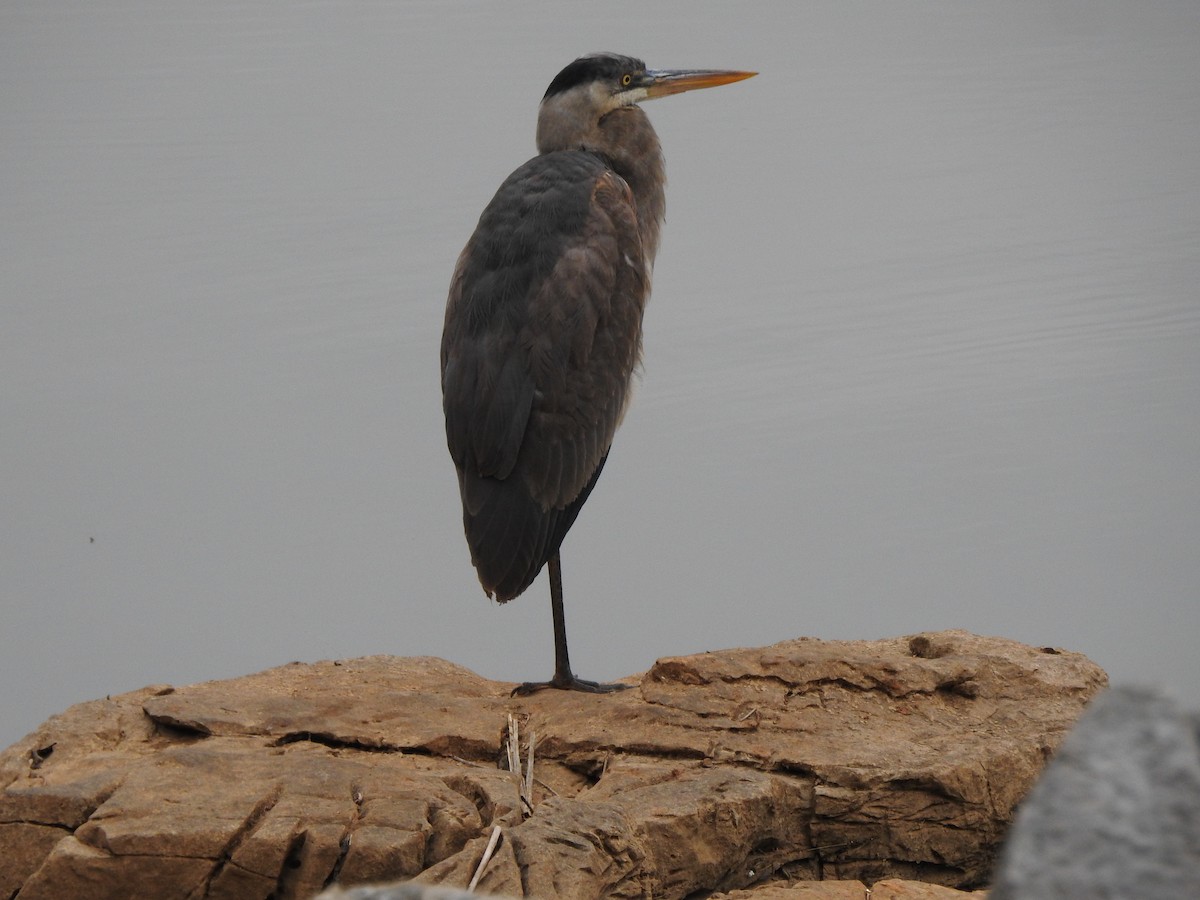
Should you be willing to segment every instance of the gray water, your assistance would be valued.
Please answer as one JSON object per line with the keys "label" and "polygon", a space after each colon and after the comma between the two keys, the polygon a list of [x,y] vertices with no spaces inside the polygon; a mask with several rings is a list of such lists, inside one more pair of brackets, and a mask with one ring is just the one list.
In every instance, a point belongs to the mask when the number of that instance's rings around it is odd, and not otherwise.
{"label": "gray water", "polygon": [[548,677],[553,659],[545,580],[504,608],[483,597],[470,566],[441,419],[437,356],[446,287],[456,257],[497,184],[530,154],[538,98],[562,64],[595,48],[636,54],[653,65],[755,68],[757,79],[647,105],[668,153],[669,213],[646,325],[644,377],[599,486],[564,546],[568,625],[577,671],[597,679],[644,671],[657,657],[796,637],[872,638],[954,627],[1086,652],[1120,681],[1160,683],[1194,702],[1200,678],[1200,6],[1194,3],[814,4],[232,3],[181,4],[12,0],[0,6],[0,679],[0,746],[71,703],[142,686],[229,677],[286,662],[382,653],[443,656],[499,680]]}

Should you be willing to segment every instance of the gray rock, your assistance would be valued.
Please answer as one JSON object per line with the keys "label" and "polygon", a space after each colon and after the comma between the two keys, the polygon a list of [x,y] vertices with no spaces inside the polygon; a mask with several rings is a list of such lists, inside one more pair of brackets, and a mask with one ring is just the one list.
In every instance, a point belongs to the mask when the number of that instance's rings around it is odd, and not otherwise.
{"label": "gray rock", "polygon": [[1059,898],[1160,898],[1193,896],[1200,881],[1200,721],[1158,694],[1124,687],[1101,694],[1088,709],[1021,806],[1005,845],[990,900],[1055,900]]}

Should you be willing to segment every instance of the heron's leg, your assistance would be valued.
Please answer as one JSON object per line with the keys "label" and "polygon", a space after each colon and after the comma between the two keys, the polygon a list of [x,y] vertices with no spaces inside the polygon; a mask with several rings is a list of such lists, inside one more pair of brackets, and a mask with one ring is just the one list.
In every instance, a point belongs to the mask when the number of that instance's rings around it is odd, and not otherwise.
{"label": "heron's leg", "polygon": [[556,662],[554,677],[548,682],[527,682],[515,688],[512,695],[528,695],[544,689],[551,688],[597,693],[605,693],[628,689],[630,685],[598,683],[577,678],[571,670],[566,636],[560,556],[556,551],[548,560],[548,572],[550,584]]}
{"label": "heron's leg", "polygon": [[548,559],[548,573],[550,586],[555,652],[555,671],[552,683],[567,684],[575,680],[570,665],[566,635],[560,553],[556,552]]}

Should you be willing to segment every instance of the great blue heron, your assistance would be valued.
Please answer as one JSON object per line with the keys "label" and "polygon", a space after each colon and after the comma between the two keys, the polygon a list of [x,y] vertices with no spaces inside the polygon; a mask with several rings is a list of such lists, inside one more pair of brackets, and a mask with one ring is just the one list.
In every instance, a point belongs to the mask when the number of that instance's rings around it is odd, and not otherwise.
{"label": "great blue heron", "polygon": [[621,688],[577,679],[570,668],[563,616],[560,545],[598,479],[630,395],[630,381],[640,358],[642,318],[665,209],[665,172],[660,142],[638,102],[684,91],[721,85],[751,77],[753,72],[714,70],[648,70],[641,60],[602,52],[574,60],[553,79],[541,102],[537,124],[537,155],[510,175],[487,206],[459,258],[451,281],[441,348],[441,371],[447,442],[458,472],[466,533],[472,560],[485,592],[503,604],[524,591],[548,562],[556,655],[555,674],[549,682],[524,684],[516,690],[525,694],[547,687],[600,692]]}

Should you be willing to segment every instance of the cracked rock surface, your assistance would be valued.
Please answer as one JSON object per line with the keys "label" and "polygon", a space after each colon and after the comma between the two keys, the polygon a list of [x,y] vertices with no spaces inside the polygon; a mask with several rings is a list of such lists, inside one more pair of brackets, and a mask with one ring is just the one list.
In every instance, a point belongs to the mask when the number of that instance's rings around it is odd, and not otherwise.
{"label": "cracked rock surface", "polygon": [[[400,879],[465,890],[497,825],[501,836],[479,882],[479,892],[543,898],[682,898],[696,893],[767,898],[818,880],[873,883],[892,878],[960,888],[983,887],[1013,810],[1087,702],[1106,682],[1103,671],[1079,654],[957,632],[938,632],[878,641],[830,642],[800,638],[765,647],[663,659],[620,694],[588,695],[550,691],[513,699],[510,684],[489,681],[441,659],[384,657],[289,665],[241,678],[177,688],[158,686],[71,707],[0,755],[0,898],[308,898],[327,888]],[[522,799],[521,773],[511,772],[504,746],[512,717],[523,767],[534,739],[533,781]]]}

